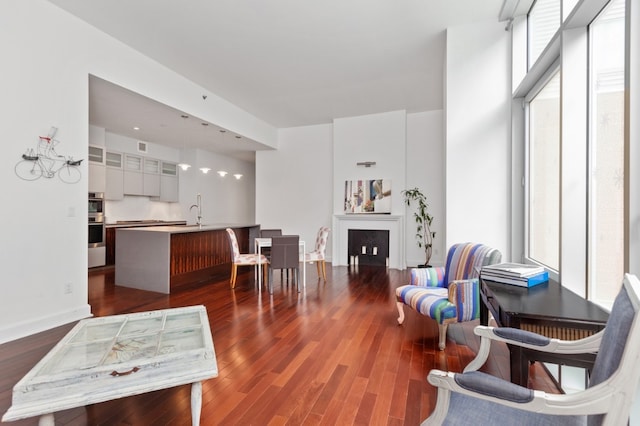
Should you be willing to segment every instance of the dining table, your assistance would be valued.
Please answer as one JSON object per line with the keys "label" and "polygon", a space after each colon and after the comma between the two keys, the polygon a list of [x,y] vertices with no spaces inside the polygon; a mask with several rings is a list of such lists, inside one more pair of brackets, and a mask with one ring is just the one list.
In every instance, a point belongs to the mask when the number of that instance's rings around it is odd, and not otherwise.
{"label": "dining table", "polygon": [[[268,248],[272,246],[272,238],[260,237],[262,238],[255,238],[255,252],[259,255],[261,255],[264,248]],[[306,263],[304,260],[306,250],[305,241],[299,239],[300,257],[300,262],[302,262],[302,266],[303,286],[306,290]],[[260,260],[257,266],[258,286],[261,290],[262,282],[262,267],[261,269],[262,264]]]}

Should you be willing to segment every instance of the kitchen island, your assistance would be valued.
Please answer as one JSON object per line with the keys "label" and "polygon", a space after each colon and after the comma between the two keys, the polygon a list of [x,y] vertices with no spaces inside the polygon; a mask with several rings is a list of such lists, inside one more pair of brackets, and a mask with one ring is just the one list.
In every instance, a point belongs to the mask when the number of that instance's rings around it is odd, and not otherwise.
{"label": "kitchen island", "polygon": [[115,278],[115,285],[169,294],[172,288],[182,285],[206,281],[217,275],[230,273],[231,267],[232,255],[226,228],[232,228],[236,233],[241,252],[251,252],[253,248],[252,240],[259,235],[259,225],[233,224],[212,224],[210,225],[168,226],[154,226],[116,229],[116,238],[118,243],[116,247]]}

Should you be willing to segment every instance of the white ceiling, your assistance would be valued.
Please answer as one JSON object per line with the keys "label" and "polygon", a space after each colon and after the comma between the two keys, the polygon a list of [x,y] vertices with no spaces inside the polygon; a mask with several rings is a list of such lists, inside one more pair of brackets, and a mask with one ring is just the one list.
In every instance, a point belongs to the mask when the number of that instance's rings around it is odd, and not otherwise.
{"label": "white ceiling", "polygon": [[[286,0],[49,0],[55,4],[255,116],[279,128],[328,123],[337,118],[398,110],[417,111],[443,109],[443,68],[446,28],[478,21],[497,20],[503,0],[324,0],[320,1]],[[106,118],[110,105],[95,105],[90,118],[96,124],[113,118]],[[109,90],[106,82],[100,89]]]}

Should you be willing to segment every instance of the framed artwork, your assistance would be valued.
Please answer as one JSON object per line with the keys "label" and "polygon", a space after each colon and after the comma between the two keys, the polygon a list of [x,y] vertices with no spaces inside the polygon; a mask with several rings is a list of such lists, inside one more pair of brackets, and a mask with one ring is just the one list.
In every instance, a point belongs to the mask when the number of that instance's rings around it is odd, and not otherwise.
{"label": "framed artwork", "polygon": [[345,181],[344,208],[344,212],[348,214],[391,214],[391,181],[387,179],[376,179],[374,180],[357,180]]}

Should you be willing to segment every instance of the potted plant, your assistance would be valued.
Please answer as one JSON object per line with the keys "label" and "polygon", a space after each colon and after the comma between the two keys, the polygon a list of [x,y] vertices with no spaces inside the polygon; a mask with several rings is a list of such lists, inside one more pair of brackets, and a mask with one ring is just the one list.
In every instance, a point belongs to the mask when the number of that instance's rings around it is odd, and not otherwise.
{"label": "potted plant", "polygon": [[435,236],[435,232],[431,231],[431,226],[433,218],[428,211],[428,205],[426,197],[418,188],[411,189],[402,191],[405,203],[407,207],[410,207],[413,202],[417,203],[416,210],[414,213],[414,217],[416,225],[416,233],[415,235],[417,243],[420,248],[424,248],[425,252],[425,263],[422,265],[418,265],[418,267],[430,267],[429,262],[432,255],[433,243],[433,239]]}

